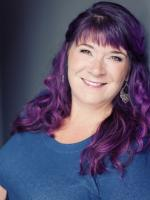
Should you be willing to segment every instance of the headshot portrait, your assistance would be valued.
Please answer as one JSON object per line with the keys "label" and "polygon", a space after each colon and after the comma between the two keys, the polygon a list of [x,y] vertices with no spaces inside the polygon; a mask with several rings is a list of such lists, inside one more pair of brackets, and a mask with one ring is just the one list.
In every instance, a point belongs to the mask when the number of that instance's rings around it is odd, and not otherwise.
{"label": "headshot portrait", "polygon": [[149,55],[149,43],[150,31],[148,23],[148,8],[150,4],[147,0],[138,3],[134,0],[128,1],[115,0],[109,1],[96,1],[92,0],[80,2],[71,0],[34,2],[25,1],[6,2],[4,6],[4,32],[1,80],[2,85],[1,89],[0,140],[0,200],[113,200],[150,200],[150,78]]}

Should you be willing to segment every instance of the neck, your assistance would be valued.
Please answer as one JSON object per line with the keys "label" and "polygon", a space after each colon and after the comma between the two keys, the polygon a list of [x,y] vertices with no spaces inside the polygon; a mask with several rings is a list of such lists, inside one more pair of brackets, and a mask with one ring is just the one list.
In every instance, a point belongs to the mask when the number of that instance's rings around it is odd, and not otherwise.
{"label": "neck", "polygon": [[92,105],[85,105],[81,103],[80,104],[76,102],[72,102],[72,106],[71,113],[69,119],[69,121],[75,124],[81,124],[87,126],[96,127],[111,114],[112,110],[112,105],[110,104],[103,104],[94,106]]}
{"label": "neck", "polygon": [[69,117],[65,119],[63,124],[61,128],[60,128],[54,132],[55,136],[55,139],[63,143],[72,143],[76,142],[81,141],[94,134],[99,126],[103,120],[107,118],[111,113],[112,109],[112,106],[110,105],[92,106],[88,106],[82,105],[78,103],[73,102],[72,105],[71,113]]}

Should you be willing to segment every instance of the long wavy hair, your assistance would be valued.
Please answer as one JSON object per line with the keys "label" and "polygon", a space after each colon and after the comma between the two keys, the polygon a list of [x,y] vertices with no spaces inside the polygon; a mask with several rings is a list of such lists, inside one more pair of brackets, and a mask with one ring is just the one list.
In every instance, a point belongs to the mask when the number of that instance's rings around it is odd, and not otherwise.
{"label": "long wavy hair", "polygon": [[[71,109],[71,91],[67,75],[67,53],[73,42],[77,42],[80,40],[86,40],[90,37],[95,42],[104,46],[109,45],[116,48],[124,48],[128,54],[131,68],[128,81],[128,92],[130,100],[127,104],[123,103],[118,94],[113,101],[113,110],[110,116],[101,123],[92,137],[91,143],[81,152],[80,163],[80,174],[83,175],[88,174],[92,175],[101,174],[108,170],[108,161],[115,168],[122,173],[126,170],[125,169],[134,156],[134,155],[147,149],[150,145],[149,133],[150,129],[150,95],[149,72],[147,63],[144,33],[143,28],[138,20],[125,8],[119,4],[108,2],[98,2],[88,9],[77,16],[70,24],[66,33],[64,42],[60,50],[53,60],[52,65],[52,69],[44,81],[46,89],[42,91],[33,99],[26,104],[16,118],[12,125],[12,133],[18,132],[31,131],[38,133],[41,130],[54,137],[53,132],[61,126],[64,119],[70,115]],[[121,158],[123,154],[127,155],[127,159],[124,162]]]}

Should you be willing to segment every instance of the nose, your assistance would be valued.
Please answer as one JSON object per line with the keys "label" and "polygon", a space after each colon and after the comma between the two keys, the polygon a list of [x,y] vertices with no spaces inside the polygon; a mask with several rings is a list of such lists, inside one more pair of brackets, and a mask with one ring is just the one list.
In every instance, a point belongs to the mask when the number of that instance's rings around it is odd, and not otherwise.
{"label": "nose", "polygon": [[89,68],[89,73],[96,77],[103,76],[107,75],[106,74],[106,68],[104,60],[104,58],[99,58],[101,59],[94,59]]}

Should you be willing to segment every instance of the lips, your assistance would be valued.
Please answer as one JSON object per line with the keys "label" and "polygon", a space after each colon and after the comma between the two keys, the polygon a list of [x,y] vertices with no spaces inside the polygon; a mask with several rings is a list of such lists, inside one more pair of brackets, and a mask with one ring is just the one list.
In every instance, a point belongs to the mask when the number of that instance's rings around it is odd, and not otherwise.
{"label": "lips", "polygon": [[103,86],[107,84],[108,83],[97,82],[99,81],[93,81],[82,78],[83,82],[87,85],[93,87],[97,87],[95,88],[99,87],[98,88]]}

